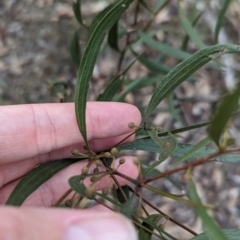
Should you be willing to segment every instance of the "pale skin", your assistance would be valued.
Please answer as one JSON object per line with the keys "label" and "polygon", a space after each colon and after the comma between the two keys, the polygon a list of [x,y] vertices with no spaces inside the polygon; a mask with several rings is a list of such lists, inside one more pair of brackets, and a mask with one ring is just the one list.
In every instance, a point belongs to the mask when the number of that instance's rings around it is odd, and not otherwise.
{"label": "pale skin", "polygon": [[[69,103],[65,104],[44,104],[9,106],[0,106],[0,201],[3,205],[21,177],[39,164],[49,161],[71,157],[71,149],[77,149],[81,152],[84,152],[83,147],[85,144],[77,126],[74,110],[74,104]],[[69,177],[80,174],[82,167],[86,166],[87,162],[80,162],[74,164],[59,172],[30,196],[26,200],[21,208],[7,207],[2,205],[0,208],[0,240],[3,239],[19,240],[24,239],[47,239],[51,240],[64,239],[103,239],[99,237],[102,233],[108,240],[109,229],[119,228],[119,231],[123,234],[128,233],[135,234],[130,223],[121,216],[108,210],[97,207],[87,210],[69,210],[44,208],[53,205],[65,191],[69,189],[68,181]],[[99,151],[109,149],[120,141],[132,131],[128,127],[128,122],[140,123],[141,119],[139,111],[133,106],[127,104],[117,103],[91,102],[87,104],[87,112],[86,117],[88,138],[92,150]],[[87,224],[97,226],[93,229],[97,229],[98,222],[96,222],[99,216],[99,221],[109,223],[108,226],[99,228],[96,233],[99,238],[94,237],[94,230],[91,233],[93,238],[73,237],[75,230],[67,231],[70,226],[75,225],[88,228]],[[134,178],[138,175],[137,169],[133,162],[131,156],[126,156],[126,163],[117,170]],[[104,179],[96,186],[99,190],[110,183]],[[126,180],[119,177],[118,180],[121,184],[127,184]],[[127,141],[134,140],[132,135]],[[126,240],[125,236],[118,236]],[[109,224],[114,225],[109,228]]]}

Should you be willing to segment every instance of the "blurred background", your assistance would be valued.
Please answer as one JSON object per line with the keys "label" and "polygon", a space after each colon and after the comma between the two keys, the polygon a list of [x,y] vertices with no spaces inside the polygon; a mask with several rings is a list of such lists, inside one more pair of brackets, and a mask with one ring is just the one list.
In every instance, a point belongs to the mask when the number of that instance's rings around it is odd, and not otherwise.
{"label": "blurred background", "polygon": [[[77,64],[72,60],[70,48],[74,34],[78,29],[80,50],[82,54],[88,38],[86,29],[78,24],[74,16],[71,0],[0,0],[0,105],[32,103],[44,103],[66,101],[73,101],[77,72]],[[152,118],[152,123],[162,126],[165,130],[169,130],[202,122],[209,120],[222,94],[232,89],[240,79],[240,54],[225,56],[214,62],[215,67],[203,67],[190,79],[177,88],[173,95],[161,104],[158,110]],[[218,204],[219,211],[212,214],[222,228],[240,228],[240,166],[228,164],[212,163],[199,167],[195,173],[196,182],[203,201],[212,204]],[[183,42],[187,34],[182,25],[176,0],[166,0],[164,5],[153,17],[151,23],[145,33],[162,43],[187,52],[193,53],[200,49],[190,40],[184,49]],[[183,13],[192,23],[199,16],[194,28],[203,42],[208,46],[215,45],[214,30],[219,13],[224,1],[220,0],[186,0],[180,2]],[[89,100],[95,100],[104,89],[108,82],[128,66],[135,58],[131,51],[127,51],[122,62],[118,61],[122,54],[109,47],[106,40],[101,51],[95,67],[88,96]],[[233,0],[228,7],[218,39],[218,43],[225,43],[240,44],[240,0]],[[201,232],[201,223],[195,217],[194,213],[188,206],[173,202],[168,199],[154,199],[153,203],[177,220],[198,232]],[[143,5],[139,4],[135,1],[123,16],[123,22],[119,29],[132,33],[129,40],[135,42],[139,39],[137,28],[145,25],[152,16]],[[170,69],[179,63],[179,59],[163,54],[143,41],[133,46],[134,50],[139,53],[143,52],[145,57]],[[144,88],[135,89],[124,97],[124,101],[136,105],[143,111],[148,104],[153,91],[156,86],[156,81]],[[82,0],[81,12],[85,23],[88,27],[96,15],[113,1],[108,0]],[[158,73],[136,61],[127,74],[126,79],[128,83],[143,77],[147,79],[162,78],[163,74]],[[196,143],[206,135],[206,128],[202,128],[196,131],[192,131],[180,134],[184,142]],[[233,120],[232,135],[237,139],[236,144],[240,145],[239,136],[240,121],[238,117]],[[165,228],[170,227],[172,232],[179,235],[179,239],[186,239],[188,235],[177,227],[169,223]],[[159,0],[149,0],[144,2],[153,10],[159,4]],[[126,37],[123,33],[118,42],[120,50],[125,49]],[[160,182],[159,187],[167,191],[172,191],[172,186]],[[181,183],[182,179],[179,174],[175,180]],[[138,18],[133,18],[137,7],[138,9]]]}

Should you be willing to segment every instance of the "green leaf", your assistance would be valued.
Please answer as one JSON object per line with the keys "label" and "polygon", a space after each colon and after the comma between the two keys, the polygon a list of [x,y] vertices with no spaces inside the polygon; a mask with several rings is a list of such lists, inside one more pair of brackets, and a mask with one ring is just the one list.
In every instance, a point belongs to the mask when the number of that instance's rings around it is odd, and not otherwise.
{"label": "green leaf", "polygon": [[[181,49],[184,51],[188,50],[187,49],[187,47],[189,39],[189,35],[187,34],[183,39]],[[192,25],[193,28],[197,23],[199,19],[200,19],[203,14],[203,12],[200,12],[193,21],[191,25]]]}
{"label": "green leaf", "polygon": [[104,92],[98,96],[97,101],[111,101],[118,90],[119,90],[123,83],[123,79],[121,75],[119,76],[118,76],[111,81],[109,85],[105,88]]}
{"label": "green leaf", "polygon": [[158,188],[156,188],[150,185],[145,184],[143,187],[157,194],[165,197],[170,198],[177,201],[191,205],[193,205],[192,201],[189,200],[185,198],[184,199],[182,194],[180,195],[173,194],[168,192],[166,192]]}
{"label": "green leaf", "polygon": [[104,38],[107,32],[113,25],[121,15],[127,8],[133,0],[121,0],[111,5],[106,9],[108,9],[102,17],[97,21],[96,25],[92,31],[86,48],[83,54],[80,64],[77,79],[75,98],[75,109],[77,121],[80,131],[87,146],[90,151],[90,148],[87,140],[86,123],[86,107],[87,95],[89,87],[89,82],[92,75],[93,69]]}
{"label": "green leaf", "polygon": [[206,48],[199,51],[194,54],[190,57],[183,61],[171,70],[164,78],[155,90],[148,106],[145,118],[145,123],[150,115],[156,108],[165,97],[175,90],[174,89],[184,81],[192,74],[200,68],[211,60],[216,58],[222,55],[230,53],[235,53],[240,52],[240,45],[223,44],[221,45],[217,45]]}
{"label": "green leaf", "polygon": [[118,21],[115,22],[115,23],[109,31],[108,36],[108,43],[110,47],[118,52],[119,52],[118,41]]}
{"label": "green leaf", "polygon": [[230,3],[231,3],[231,0],[225,0],[222,5],[222,7],[219,13],[216,24],[215,28],[214,37],[216,43],[218,42],[218,38],[219,34],[224,18],[226,12]]}
{"label": "green leaf", "polygon": [[[141,138],[143,139],[138,139],[132,142],[123,145],[118,147],[118,151],[125,150],[139,150],[157,153],[159,153],[159,145],[156,144],[152,139],[146,138]],[[197,150],[199,151],[195,151],[194,154],[185,159],[187,161],[195,160],[198,158],[206,156],[214,153],[217,152],[217,149],[208,147],[203,147],[199,149]],[[218,156],[214,159],[212,159],[212,160],[220,162],[231,163],[239,163],[240,161],[240,154],[238,153],[236,154],[223,154]],[[191,144],[187,144],[179,143],[178,144],[173,154],[174,157],[180,158],[187,154],[189,152],[195,147]]]}
{"label": "green leaf", "polygon": [[170,46],[166,44],[164,44],[160,42],[155,40],[151,37],[140,30],[138,30],[138,34],[141,40],[151,47],[158,51],[162,54],[168,55],[178,59],[183,60],[191,56],[192,55],[188,53],[178,49]]}
{"label": "green leaf", "polygon": [[132,197],[127,200],[123,205],[122,203],[122,207],[120,209],[120,213],[121,213],[125,216],[130,219],[132,218],[133,210],[133,202],[135,199],[133,194]]}
{"label": "green leaf", "polygon": [[[126,201],[120,189],[118,189],[120,188],[116,189],[116,194],[118,199],[120,203],[125,203]],[[122,187],[121,186],[122,190],[127,198],[128,200],[130,196],[129,192],[129,188],[128,185],[123,186]]]}
{"label": "green leaf", "polygon": [[200,38],[198,34],[192,26],[192,25],[187,18],[183,12],[183,11],[180,4],[179,0],[178,1],[178,7],[179,17],[180,19],[184,29],[193,42],[194,42],[199,49],[202,49],[206,47],[205,45]]}
{"label": "green leaf", "polygon": [[80,47],[79,42],[78,31],[76,31],[73,36],[71,42],[70,47],[70,51],[72,59],[75,63],[78,67],[79,66],[81,58],[80,53]]}
{"label": "green leaf", "polygon": [[155,83],[159,80],[159,76],[158,75],[156,76],[157,75],[150,77],[145,78],[147,77],[140,78],[132,81],[127,85],[122,93],[115,98],[115,101],[124,101],[124,100],[128,93],[129,93],[133,90],[138,88],[142,88],[143,87],[148,86]]}
{"label": "green leaf", "polygon": [[163,161],[172,155],[174,151],[177,146],[177,142],[174,136],[170,133],[169,132],[168,136],[160,138],[158,135],[158,132],[156,131],[149,130],[148,133],[151,138],[159,147],[159,159],[161,162]]}
{"label": "green leaf", "polygon": [[[162,65],[159,63],[157,63],[153,61],[148,60],[147,58],[142,55],[138,57],[138,61],[141,63],[152,72],[167,74],[170,70],[171,69],[167,67],[163,65]],[[135,57],[139,56],[138,55],[132,48],[131,50],[132,52]]]}
{"label": "green leaf", "polygon": [[74,176],[69,179],[69,184],[72,189],[76,192],[82,196],[85,196],[86,194],[86,188],[84,184],[80,183],[81,180],[83,180],[83,176],[81,175],[76,175],[78,176]]}
{"label": "green leaf", "polygon": [[168,103],[169,113],[171,114],[172,118],[176,120],[181,123],[182,123],[182,119],[179,113],[179,109],[177,109],[174,105],[174,94],[172,93],[171,92],[168,98]]}
{"label": "green leaf", "polygon": [[[195,160],[198,158],[206,156],[214,153],[218,151],[217,149],[209,147],[202,147],[196,152],[192,155],[190,156],[186,159],[184,160],[192,161],[190,160]],[[240,161],[240,154],[238,153],[234,154],[223,154],[218,156],[214,159],[211,159],[218,162],[231,163],[239,163]],[[182,157],[192,150],[195,146],[196,145],[178,143],[178,146],[175,151],[175,156],[178,157]]]}
{"label": "green leaf", "polygon": [[[177,166],[181,163],[190,158],[191,158],[192,155],[194,155],[194,153],[198,152],[201,148],[207,145],[211,140],[210,141],[209,137],[206,137],[197,144],[195,145],[185,154],[175,163],[170,167],[173,168]],[[196,157],[195,158],[196,160]]]}
{"label": "green leaf", "polygon": [[119,207],[123,206],[121,205],[123,204],[121,204],[117,201],[113,199],[106,195],[102,194],[98,192],[96,192],[96,196],[97,195],[111,203]]}
{"label": "green leaf", "polygon": [[76,0],[74,1],[73,2],[72,7],[75,17],[79,23],[80,24],[85,27],[85,26],[82,19],[81,8],[81,0]]}
{"label": "green leaf", "polygon": [[209,132],[209,136],[211,137],[218,147],[220,147],[220,139],[222,131],[224,130],[227,123],[229,119],[237,108],[240,95],[240,85],[239,83],[235,90],[231,93],[224,97],[217,110],[208,131]]}
{"label": "green leaf", "polygon": [[74,159],[65,159],[63,160],[53,161],[45,163],[35,168],[29,172],[23,177],[21,179],[16,186],[9,197],[6,203],[6,205],[8,205],[21,206],[22,204],[28,196],[36,190],[44,183],[48,180],[54,175],[61,170],[72,164],[76,162],[76,160]]}
{"label": "green leaf", "polygon": [[220,240],[228,240],[228,239],[224,234],[221,229],[217,226],[213,219],[209,216],[206,210],[202,205],[200,199],[198,195],[193,181],[191,180],[190,179],[189,186],[190,195],[191,199],[197,204],[194,204],[194,208],[196,213],[200,218],[208,236],[209,236],[209,238]]}
{"label": "green leaf", "polygon": [[123,83],[125,76],[127,72],[132,66],[136,61],[138,59],[135,59],[123,72],[110,82],[110,84],[106,87],[104,92],[98,96],[97,101],[111,101],[118,90],[119,90]]}
{"label": "green leaf", "polygon": [[[143,221],[142,225],[151,231],[154,231],[156,224],[157,226],[159,221],[162,217],[162,215],[158,214],[153,214],[149,216],[145,219]],[[142,228],[140,228],[138,233],[139,239],[140,240],[151,240],[152,234],[144,229]]]}
{"label": "green leaf", "polygon": [[[240,230],[238,229],[222,229],[223,234],[227,237],[228,240],[239,240],[240,232]],[[209,240],[209,238],[207,234],[206,233],[202,233],[190,239],[191,240]]]}
{"label": "green leaf", "polygon": [[153,14],[153,12],[150,8],[145,2],[144,0],[138,0],[141,5],[148,11]]}

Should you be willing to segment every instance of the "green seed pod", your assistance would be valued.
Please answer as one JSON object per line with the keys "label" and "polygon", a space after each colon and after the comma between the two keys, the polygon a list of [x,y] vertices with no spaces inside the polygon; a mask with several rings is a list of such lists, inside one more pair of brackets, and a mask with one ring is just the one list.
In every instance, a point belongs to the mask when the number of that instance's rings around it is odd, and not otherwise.
{"label": "green seed pod", "polygon": [[126,160],[125,158],[120,158],[119,163],[120,164],[124,164]]}
{"label": "green seed pod", "polygon": [[157,132],[161,132],[162,131],[162,127],[158,126],[156,126],[155,129]]}
{"label": "green seed pod", "polygon": [[68,207],[72,207],[72,201],[73,200],[69,199],[65,201],[65,206]]}
{"label": "green seed pod", "polygon": [[134,164],[138,166],[140,163],[140,161],[138,157],[134,157],[133,160]]}
{"label": "green seed pod", "polygon": [[93,199],[95,195],[95,190],[94,186],[90,186],[86,188],[85,193],[86,197],[90,198],[88,199]]}
{"label": "green seed pod", "polygon": [[102,190],[102,194],[105,195],[107,195],[109,192],[109,188],[108,187],[104,187]]}
{"label": "green seed pod", "polygon": [[111,149],[111,153],[113,156],[117,156],[118,152],[118,149],[114,147],[114,148]]}
{"label": "green seed pod", "polygon": [[74,149],[71,151],[72,155],[77,156],[79,156],[79,151],[76,149]]}
{"label": "green seed pod", "polygon": [[139,207],[138,207],[135,212],[135,215],[140,218],[140,216],[141,218],[143,214],[143,210]]}
{"label": "green seed pod", "polygon": [[89,168],[87,167],[83,167],[82,170],[82,174],[88,174],[89,170]]}
{"label": "green seed pod", "polygon": [[112,154],[109,152],[105,152],[104,155],[105,158],[112,158]]}
{"label": "green seed pod", "polygon": [[98,181],[98,177],[94,176],[93,175],[90,179],[91,182],[94,183]]}
{"label": "green seed pod", "polygon": [[135,124],[133,122],[129,122],[128,125],[129,128],[131,129],[135,128]]}
{"label": "green seed pod", "polygon": [[84,150],[88,150],[88,148],[85,144],[83,147]]}
{"label": "green seed pod", "polygon": [[171,146],[171,142],[166,142],[164,145],[164,147],[169,148]]}
{"label": "green seed pod", "polygon": [[95,166],[101,167],[99,166],[103,166],[103,164],[101,160],[96,160],[95,164],[97,165]]}

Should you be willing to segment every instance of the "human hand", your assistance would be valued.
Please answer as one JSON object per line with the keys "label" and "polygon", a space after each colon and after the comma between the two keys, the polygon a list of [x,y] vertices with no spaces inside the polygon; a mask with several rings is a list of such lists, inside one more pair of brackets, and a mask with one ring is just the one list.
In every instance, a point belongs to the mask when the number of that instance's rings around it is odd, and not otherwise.
{"label": "human hand", "polygon": [[[76,122],[73,103],[66,104],[48,104],[5,106],[0,107],[0,203],[4,204],[21,177],[38,165],[48,161],[71,157],[71,149],[77,149],[83,153],[84,142]],[[110,239],[120,240],[129,239],[136,239],[136,234],[131,224],[124,217],[107,210],[97,207],[87,210],[72,210],[35,208],[45,206],[51,206],[69,188],[68,181],[69,177],[80,173],[86,162],[79,162],[69,166],[55,175],[32,194],[26,200],[21,208],[0,206],[0,239],[22,240],[31,239],[37,240],[42,239],[54,240],[63,239],[71,240]],[[128,123],[132,121],[137,124],[141,121],[139,111],[133,106],[121,103],[91,102],[87,104],[86,120],[88,136],[91,148],[95,151],[105,150],[111,148],[129,134]],[[118,170],[126,175],[131,175],[132,178],[137,177],[138,172],[128,155],[125,162]],[[97,184],[98,189],[103,188],[106,184],[104,179]],[[126,180],[118,178],[120,184],[126,184]],[[131,136],[128,141],[132,140]]]}

